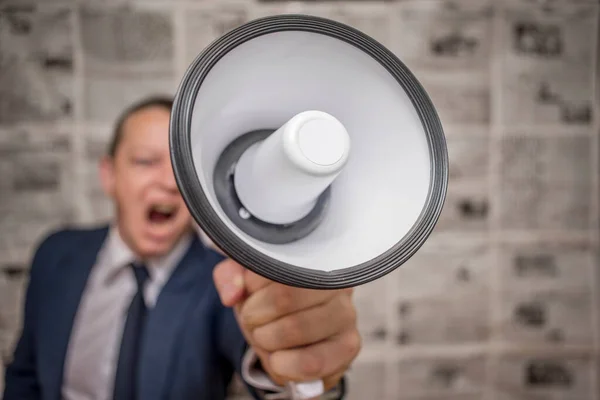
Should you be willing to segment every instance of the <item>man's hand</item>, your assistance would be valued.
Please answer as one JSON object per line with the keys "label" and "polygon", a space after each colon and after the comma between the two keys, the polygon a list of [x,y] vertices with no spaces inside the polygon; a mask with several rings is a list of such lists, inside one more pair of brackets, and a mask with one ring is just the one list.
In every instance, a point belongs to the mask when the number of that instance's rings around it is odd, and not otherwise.
{"label": "man's hand", "polygon": [[231,259],[227,259],[217,265],[213,273],[213,277],[222,302],[226,306],[234,308],[238,322],[246,339],[260,358],[263,367],[276,384],[283,385],[288,382],[303,382],[323,379],[326,391],[335,386],[358,354],[361,347],[361,340],[356,325],[356,313],[352,300],[352,289],[336,290],[311,290],[292,287],[271,281],[246,269]]}

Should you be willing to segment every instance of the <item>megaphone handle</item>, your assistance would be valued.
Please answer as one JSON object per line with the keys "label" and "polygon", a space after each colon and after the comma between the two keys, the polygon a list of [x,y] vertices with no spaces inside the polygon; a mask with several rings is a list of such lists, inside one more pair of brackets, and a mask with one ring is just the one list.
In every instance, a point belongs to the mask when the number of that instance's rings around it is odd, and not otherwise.
{"label": "megaphone handle", "polygon": [[317,380],[313,381],[297,383],[289,383],[290,392],[292,396],[292,400],[308,400],[317,399],[325,393],[324,384],[322,380]]}

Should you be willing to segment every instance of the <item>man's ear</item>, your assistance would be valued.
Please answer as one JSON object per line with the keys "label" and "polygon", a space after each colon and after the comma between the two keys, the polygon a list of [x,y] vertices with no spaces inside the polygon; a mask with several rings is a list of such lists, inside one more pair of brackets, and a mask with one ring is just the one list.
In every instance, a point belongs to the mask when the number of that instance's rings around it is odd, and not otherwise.
{"label": "man's ear", "polygon": [[115,188],[115,178],[114,161],[111,157],[105,156],[100,160],[99,166],[99,170],[101,182],[103,189],[104,193],[108,196],[112,198],[114,196]]}

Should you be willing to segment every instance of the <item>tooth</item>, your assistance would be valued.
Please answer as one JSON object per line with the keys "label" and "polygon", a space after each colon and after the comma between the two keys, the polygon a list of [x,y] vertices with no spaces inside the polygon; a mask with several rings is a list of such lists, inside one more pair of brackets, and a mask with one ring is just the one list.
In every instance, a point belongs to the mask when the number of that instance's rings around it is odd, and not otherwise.
{"label": "tooth", "polygon": [[173,210],[174,212],[174,206],[168,205],[157,205],[153,207],[155,208],[155,210],[162,213],[171,213]]}

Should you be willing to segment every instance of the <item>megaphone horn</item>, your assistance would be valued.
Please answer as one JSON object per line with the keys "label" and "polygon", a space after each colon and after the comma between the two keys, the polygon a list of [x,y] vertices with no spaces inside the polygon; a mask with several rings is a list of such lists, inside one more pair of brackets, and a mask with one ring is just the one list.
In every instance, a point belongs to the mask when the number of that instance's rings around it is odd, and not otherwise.
{"label": "megaphone horn", "polygon": [[177,183],[194,219],[210,239],[226,254],[251,270],[274,281],[305,288],[334,289],[360,285],[384,276],[407,261],[427,239],[437,223],[446,195],[448,180],[448,157],[443,129],[433,104],[415,76],[392,52],[366,34],[336,21],[308,15],[276,15],[251,21],[225,34],[203,50],[188,68],[176,93],[170,127],[171,156]]}

